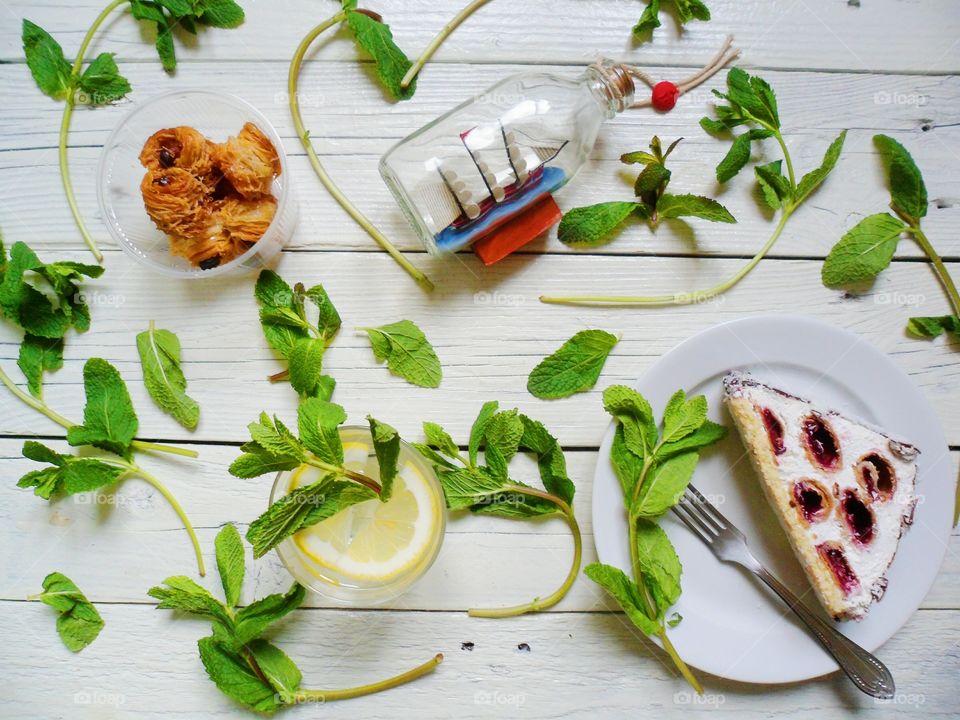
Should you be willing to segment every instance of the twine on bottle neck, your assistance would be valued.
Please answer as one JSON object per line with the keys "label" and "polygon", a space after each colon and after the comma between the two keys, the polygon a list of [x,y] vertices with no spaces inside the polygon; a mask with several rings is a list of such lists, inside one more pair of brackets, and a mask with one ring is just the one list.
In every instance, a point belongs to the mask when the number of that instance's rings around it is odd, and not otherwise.
{"label": "twine on bottle neck", "polygon": [[[602,76],[612,98],[617,104],[618,111],[622,111],[625,107],[634,108],[648,107],[652,105],[652,98],[646,98],[633,101],[628,107],[625,103],[626,97],[632,89],[624,80],[626,78],[637,78],[652,89],[658,82],[636,66],[624,63],[612,64],[600,58],[589,66]],[[676,84],[680,97],[709,79],[741,54],[739,49],[732,47],[733,37],[728,35],[720,49],[707,65],[694,74]]]}

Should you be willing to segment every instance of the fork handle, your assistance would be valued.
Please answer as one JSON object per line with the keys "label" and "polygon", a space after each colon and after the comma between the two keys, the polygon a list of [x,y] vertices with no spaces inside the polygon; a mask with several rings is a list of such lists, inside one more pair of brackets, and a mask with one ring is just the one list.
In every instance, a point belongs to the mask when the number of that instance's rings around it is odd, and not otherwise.
{"label": "fork handle", "polygon": [[773,590],[804,622],[827,652],[834,658],[840,667],[857,687],[865,693],[877,698],[888,699],[894,696],[895,684],[891,673],[880,660],[845,636],[808,609],[793,593],[764,567],[750,569]]}

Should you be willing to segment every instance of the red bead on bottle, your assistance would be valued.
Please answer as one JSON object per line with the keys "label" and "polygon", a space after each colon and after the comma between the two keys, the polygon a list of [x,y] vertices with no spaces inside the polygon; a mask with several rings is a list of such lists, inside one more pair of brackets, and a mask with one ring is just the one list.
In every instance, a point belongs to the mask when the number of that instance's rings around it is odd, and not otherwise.
{"label": "red bead on bottle", "polygon": [[680,94],[678,88],[674,83],[667,81],[661,81],[654,86],[652,92],[652,105],[656,110],[664,112],[671,110],[675,105]]}

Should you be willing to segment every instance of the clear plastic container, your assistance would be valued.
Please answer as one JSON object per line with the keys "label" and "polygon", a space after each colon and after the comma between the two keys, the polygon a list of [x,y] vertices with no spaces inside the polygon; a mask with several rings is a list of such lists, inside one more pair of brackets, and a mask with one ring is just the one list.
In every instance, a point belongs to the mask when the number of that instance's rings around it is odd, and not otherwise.
{"label": "clear plastic container", "polygon": [[[158,95],[140,104],[124,118],[107,140],[100,159],[98,174],[98,197],[101,213],[110,233],[124,251],[151,268],[167,276],[189,279],[209,278],[243,270],[251,271],[263,267],[282,249],[294,232],[298,216],[298,206],[291,184],[288,164],[279,135],[266,117],[246,101],[229,94],[204,90],[181,90]],[[279,155],[282,172],[273,182],[272,193],[278,200],[275,215],[265,234],[245,253],[226,264],[207,270],[194,267],[185,258],[170,255],[168,237],[157,229],[145,210],[140,188],[145,171],[138,158],[146,140],[156,131],[168,127],[191,126],[216,143],[238,134],[245,122],[253,122],[271,140]]]}
{"label": "clear plastic container", "polygon": [[453,252],[490,235],[493,231],[527,212],[569,181],[587,159],[603,122],[631,104],[634,89],[633,82],[622,66],[605,63],[591,66],[578,75],[532,72],[511,76],[445,114],[396,144],[381,158],[380,173],[427,249],[433,252]]}
{"label": "clear plastic container", "polygon": [[[439,552],[444,538],[446,512],[443,491],[432,467],[413,447],[401,440],[399,459],[399,480],[403,480],[403,487],[395,480],[394,495],[385,504],[375,498],[349,507],[318,525],[334,522],[335,536],[338,541],[351,541],[356,539],[370,513],[390,508],[391,504],[409,502],[409,496],[404,498],[406,488],[417,498],[418,518],[422,515],[427,520],[416,543],[405,546],[412,551],[401,568],[387,576],[371,579],[348,574],[317,556],[309,527],[277,545],[277,553],[285,567],[299,583],[326,598],[345,605],[369,606],[384,603],[403,593],[431,567]],[[345,426],[340,428],[340,435],[344,448],[345,466],[378,480],[379,472],[369,428],[364,426]],[[302,471],[314,473],[316,477],[299,475],[301,469],[281,472],[277,475],[270,496],[271,504],[303,484],[319,479],[323,472],[309,466]],[[413,537],[417,538],[417,530],[411,530]]]}

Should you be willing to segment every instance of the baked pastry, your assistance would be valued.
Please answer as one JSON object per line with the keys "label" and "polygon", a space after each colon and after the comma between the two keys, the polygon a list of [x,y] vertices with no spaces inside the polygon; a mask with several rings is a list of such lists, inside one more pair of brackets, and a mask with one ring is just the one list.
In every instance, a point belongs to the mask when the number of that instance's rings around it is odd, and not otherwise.
{"label": "baked pastry", "polygon": [[274,177],[281,175],[281,166],[277,151],[271,142],[256,125],[248,122],[243,127],[238,135],[217,146],[214,152],[215,163],[236,191],[245,198],[253,198],[269,194]]}
{"label": "baked pastry", "polygon": [[273,180],[281,171],[280,158],[271,141],[254,124],[246,123],[236,137],[232,137],[222,145],[215,145],[192,127],[164,128],[149,137],[138,158],[147,170],[141,185],[145,209],[157,227],[169,237],[171,254],[183,257],[202,269],[210,269],[232,260],[252,247],[268,229],[276,213],[277,201],[270,193]]}
{"label": "baked pastry", "polygon": [[902,534],[911,523],[916,502],[917,449],[874,428],[759,382],[745,373],[733,372],[724,377],[725,402],[734,420],[762,487],[821,603],[834,620],[862,619],[873,602],[880,600],[887,586],[886,572],[894,557]]}

